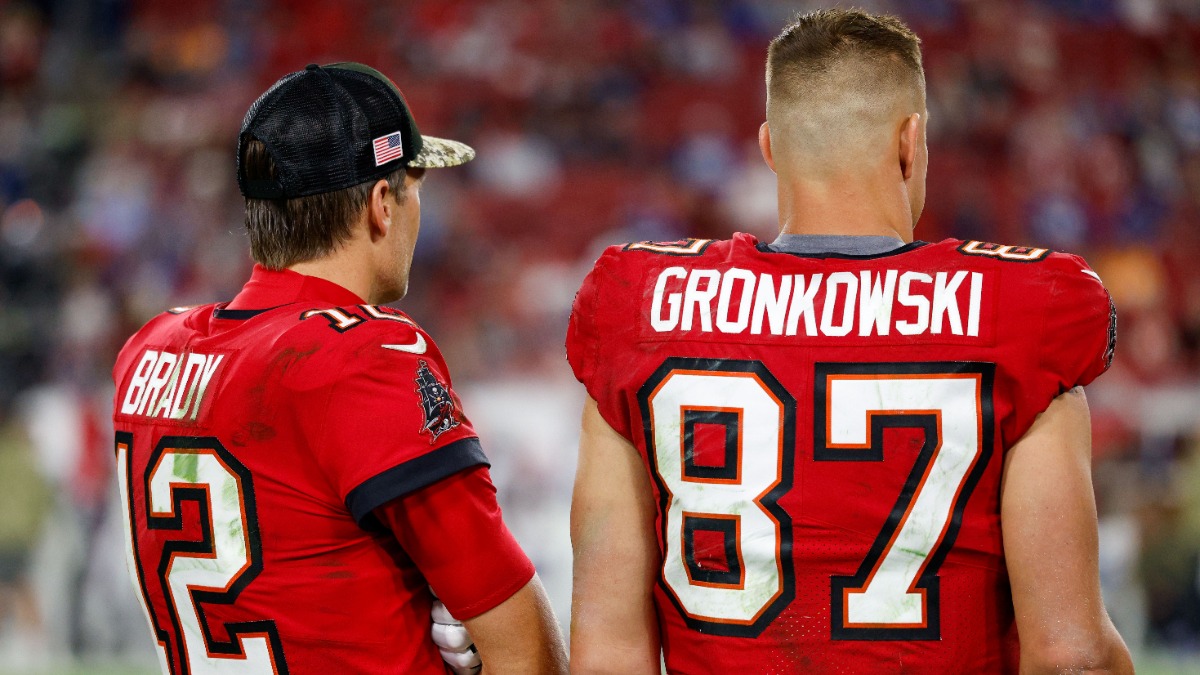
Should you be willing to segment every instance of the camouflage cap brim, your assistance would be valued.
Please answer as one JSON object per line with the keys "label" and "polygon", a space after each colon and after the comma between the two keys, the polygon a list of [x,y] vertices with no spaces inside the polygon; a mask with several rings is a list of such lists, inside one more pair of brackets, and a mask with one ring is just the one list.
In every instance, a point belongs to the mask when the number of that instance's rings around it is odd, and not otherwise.
{"label": "camouflage cap brim", "polygon": [[407,166],[422,168],[443,168],[461,165],[475,158],[475,150],[466,144],[457,141],[422,135],[423,145],[421,152],[406,164]]}

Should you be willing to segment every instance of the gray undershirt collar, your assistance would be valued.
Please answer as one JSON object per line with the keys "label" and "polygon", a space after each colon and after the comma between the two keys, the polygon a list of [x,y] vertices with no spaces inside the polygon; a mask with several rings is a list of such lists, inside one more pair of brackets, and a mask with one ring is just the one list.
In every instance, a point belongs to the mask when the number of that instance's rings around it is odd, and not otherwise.
{"label": "gray undershirt collar", "polygon": [[895,237],[880,236],[780,234],[776,240],[769,245],[770,249],[777,252],[804,255],[831,253],[846,255],[877,255],[889,252],[905,246],[905,242]]}

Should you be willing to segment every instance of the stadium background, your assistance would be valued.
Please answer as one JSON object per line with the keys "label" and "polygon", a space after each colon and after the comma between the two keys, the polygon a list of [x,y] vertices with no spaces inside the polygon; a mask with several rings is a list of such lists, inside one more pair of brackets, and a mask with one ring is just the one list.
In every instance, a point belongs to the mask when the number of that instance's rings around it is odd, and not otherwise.
{"label": "stadium background", "polygon": [[[246,106],[278,76],[311,63],[353,59],[379,66],[401,85],[424,130],[475,144],[480,158],[463,170],[435,171],[422,195],[424,218],[409,297],[400,304],[436,336],[492,459],[508,519],[541,570],[561,619],[568,617],[570,560],[566,527],[581,393],[564,362],[562,341],[573,291],[603,245],[628,240],[726,236],[737,229],[774,236],[774,185],[753,141],[763,113],[762,63],[767,42],[794,11],[817,6],[811,2],[653,0],[328,2],[309,0],[45,0],[0,3],[0,594],[0,672],[140,672],[153,666],[148,634],[124,570],[112,472],[109,371],[116,350],[139,324],[165,307],[231,298],[249,271],[233,169],[235,136]],[[1103,580],[1112,615],[1141,662],[1161,672],[1200,672],[1200,263],[1200,3],[1196,0],[1041,0],[1037,1],[865,0],[859,6],[901,14],[924,39],[931,109],[929,201],[917,235],[928,241],[950,236],[1060,248],[1084,254],[1105,279],[1120,310],[1120,341],[1112,371],[1088,390],[1093,409]]]}

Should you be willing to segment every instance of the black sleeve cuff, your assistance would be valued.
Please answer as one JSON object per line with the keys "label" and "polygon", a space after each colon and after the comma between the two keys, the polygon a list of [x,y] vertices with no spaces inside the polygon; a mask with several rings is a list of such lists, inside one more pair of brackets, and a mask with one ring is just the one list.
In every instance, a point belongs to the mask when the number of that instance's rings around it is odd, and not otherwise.
{"label": "black sleeve cuff", "polygon": [[477,438],[471,437],[460,440],[386,470],[363,482],[349,492],[346,498],[346,504],[352,516],[361,527],[370,527],[373,520],[372,513],[374,509],[392,500],[406,495],[468,468],[480,465],[491,466]]}

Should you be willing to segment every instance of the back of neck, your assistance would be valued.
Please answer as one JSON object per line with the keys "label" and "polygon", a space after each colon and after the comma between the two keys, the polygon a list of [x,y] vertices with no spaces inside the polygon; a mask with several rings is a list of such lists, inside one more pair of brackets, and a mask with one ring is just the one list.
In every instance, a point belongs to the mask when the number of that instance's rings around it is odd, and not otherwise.
{"label": "back of neck", "polygon": [[869,181],[837,180],[786,179],[780,175],[778,201],[781,234],[875,236],[897,238],[907,243],[913,241],[913,223],[907,192],[902,189],[880,186]]}
{"label": "back of neck", "polygon": [[369,259],[353,246],[343,245],[333,252],[319,258],[293,265],[289,269],[298,273],[323,279],[343,287],[372,303],[373,274],[368,263]]}

